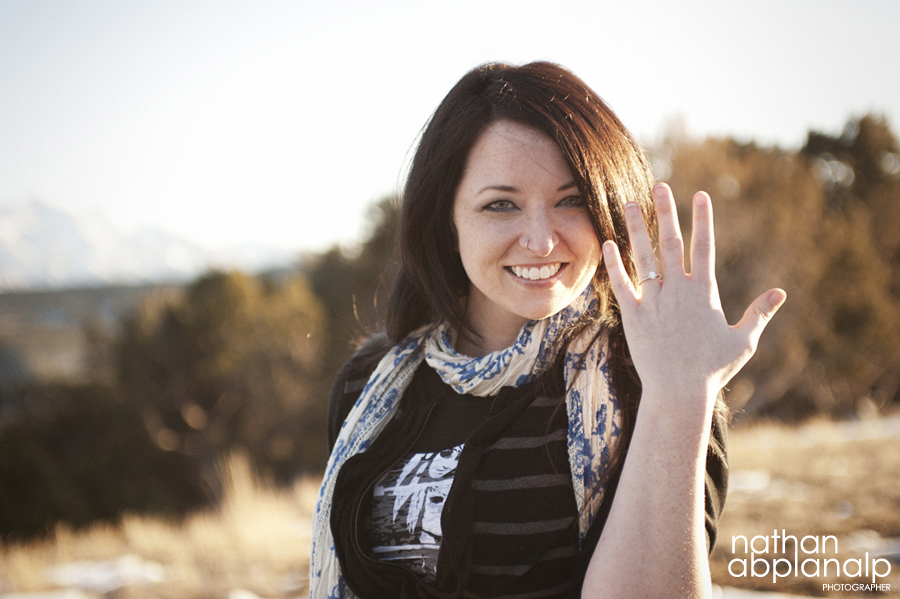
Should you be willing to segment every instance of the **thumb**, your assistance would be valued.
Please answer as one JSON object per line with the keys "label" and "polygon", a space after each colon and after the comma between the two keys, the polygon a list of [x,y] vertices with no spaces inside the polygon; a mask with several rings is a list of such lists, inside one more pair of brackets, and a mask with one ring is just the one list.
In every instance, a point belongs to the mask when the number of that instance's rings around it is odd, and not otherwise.
{"label": "thumb", "polygon": [[786,292],[778,287],[759,296],[745,311],[739,323],[734,327],[748,333],[755,352],[758,341],[765,327],[787,298]]}

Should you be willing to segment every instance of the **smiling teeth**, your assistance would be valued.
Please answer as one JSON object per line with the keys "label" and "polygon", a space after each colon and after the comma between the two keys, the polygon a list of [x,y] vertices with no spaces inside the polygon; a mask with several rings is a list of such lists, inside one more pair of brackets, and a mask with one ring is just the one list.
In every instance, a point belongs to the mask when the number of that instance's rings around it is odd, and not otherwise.
{"label": "smiling teeth", "polygon": [[546,279],[556,274],[561,269],[561,263],[554,263],[556,264],[546,265],[540,268],[534,267],[524,267],[514,266],[510,267],[514,274],[519,277],[531,280],[539,280]]}

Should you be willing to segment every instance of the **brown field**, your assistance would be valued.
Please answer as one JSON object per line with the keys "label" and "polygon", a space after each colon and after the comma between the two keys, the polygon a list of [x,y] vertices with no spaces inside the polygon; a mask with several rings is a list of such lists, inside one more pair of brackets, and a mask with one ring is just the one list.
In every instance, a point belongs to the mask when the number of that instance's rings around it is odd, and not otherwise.
{"label": "brown field", "polygon": [[[234,455],[225,469],[227,485],[226,499],[217,511],[196,514],[179,523],[138,516],[125,516],[118,526],[98,525],[78,534],[59,526],[54,540],[0,548],[0,598],[5,593],[45,592],[60,588],[60,574],[66,575],[65,565],[76,564],[93,582],[84,579],[79,586],[88,592],[83,597],[114,597],[118,599],[211,599],[215,598],[248,599],[254,594],[272,598],[305,596],[310,538],[310,520],[318,490],[318,480],[306,479],[298,481],[292,490],[277,490],[260,483],[253,475],[246,459]],[[104,593],[118,583],[108,570],[118,571],[121,585],[112,595]]]}
{"label": "brown field", "polygon": [[0,371],[0,377],[6,377],[8,382],[28,380],[80,382],[86,379],[85,364],[85,326],[91,323],[107,334],[115,332],[123,315],[131,313],[143,301],[151,297],[163,297],[177,293],[180,287],[173,284],[151,284],[147,285],[126,285],[48,290],[14,291],[0,292],[0,349],[7,363]]}
{"label": "brown field", "polygon": [[[757,424],[732,431],[730,439],[730,463],[732,482],[711,563],[714,581],[722,585],[821,597],[862,597],[864,593],[822,592],[823,584],[871,582],[871,570],[868,577],[834,576],[822,577],[788,576],[773,583],[771,575],[765,578],[735,577],[728,573],[730,559],[747,557],[740,540],[735,555],[731,554],[732,536],[743,535],[749,540],[756,535],[768,535],[771,544],[774,530],[798,537],[834,535],[839,547],[835,556],[830,539],[827,553],[816,555],[799,554],[800,564],[806,558],[820,559],[837,558],[842,566],[847,559],[865,559],[865,552],[875,553],[893,540],[894,560],[900,558],[900,455],[900,416],[839,423],[818,420],[794,429],[778,424]],[[876,597],[900,596],[900,564],[893,562],[890,575],[880,582],[892,583],[892,593],[874,593]],[[787,547],[792,562],[795,550],[789,540]],[[775,551],[771,546],[769,558],[781,557]],[[740,573],[740,565],[735,563],[734,572]],[[855,574],[855,565],[850,564],[850,572]],[[760,539],[756,546],[765,549]],[[814,563],[806,571],[813,573]],[[761,563],[756,571],[764,572]],[[805,547],[812,549],[812,540]],[[787,571],[783,563],[780,572]]]}
{"label": "brown field", "polygon": [[[178,522],[128,515],[117,525],[99,525],[79,533],[60,526],[53,540],[0,547],[0,599],[70,589],[69,594],[46,595],[42,597],[140,599],[236,599],[305,597],[310,533],[309,519],[314,505],[318,480],[302,479],[291,490],[277,490],[256,480],[244,458],[235,455],[224,469],[229,491],[222,506],[214,512],[200,513]],[[781,579],[733,577],[727,572],[730,559],[746,557],[739,546],[735,556],[731,554],[731,536],[771,535],[774,529],[799,537],[834,535],[839,545],[838,557],[841,563],[900,536],[900,417],[846,424],[821,421],[791,429],[775,424],[758,424],[732,431],[730,442],[733,485],[720,526],[719,542],[711,560],[714,581],[719,585],[811,596],[846,597],[867,596],[858,592],[823,592],[822,583],[859,583],[872,578],[833,577],[817,579],[800,576]],[[900,565],[893,563],[891,574],[879,582],[891,584],[893,592],[874,593],[875,597],[900,596]]]}

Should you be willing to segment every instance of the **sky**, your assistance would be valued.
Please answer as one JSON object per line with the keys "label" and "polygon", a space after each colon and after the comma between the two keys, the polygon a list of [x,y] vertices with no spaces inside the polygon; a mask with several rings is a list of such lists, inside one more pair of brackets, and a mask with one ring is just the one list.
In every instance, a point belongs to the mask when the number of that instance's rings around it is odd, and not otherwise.
{"label": "sky", "polygon": [[651,143],[677,121],[693,136],[729,136],[766,145],[800,148],[810,128],[837,134],[849,118],[871,112],[885,115],[897,133],[900,113],[900,2],[889,0],[742,0],[715,2],[657,0],[540,2],[527,0],[377,1],[270,0],[263,2],[228,0],[0,0],[0,207],[38,199],[70,211],[101,213],[125,230],[150,225],[212,248],[258,245],[294,252],[319,251],[336,243],[351,244],[366,232],[366,207],[399,188],[418,134],[444,95],[465,72],[485,61],[553,60],[571,69],[596,90],[642,142]]}

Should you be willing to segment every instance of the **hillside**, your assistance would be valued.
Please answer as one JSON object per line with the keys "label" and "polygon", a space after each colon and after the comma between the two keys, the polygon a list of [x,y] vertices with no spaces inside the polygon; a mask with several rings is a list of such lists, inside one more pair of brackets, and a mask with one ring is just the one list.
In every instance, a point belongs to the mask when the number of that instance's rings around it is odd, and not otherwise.
{"label": "hillside", "polygon": [[83,375],[85,364],[85,327],[90,323],[106,334],[113,333],[120,317],[137,306],[148,295],[172,293],[181,288],[174,284],[146,284],[148,285],[74,288],[58,290],[26,291],[0,293],[0,385],[35,379],[52,380],[76,380]]}

